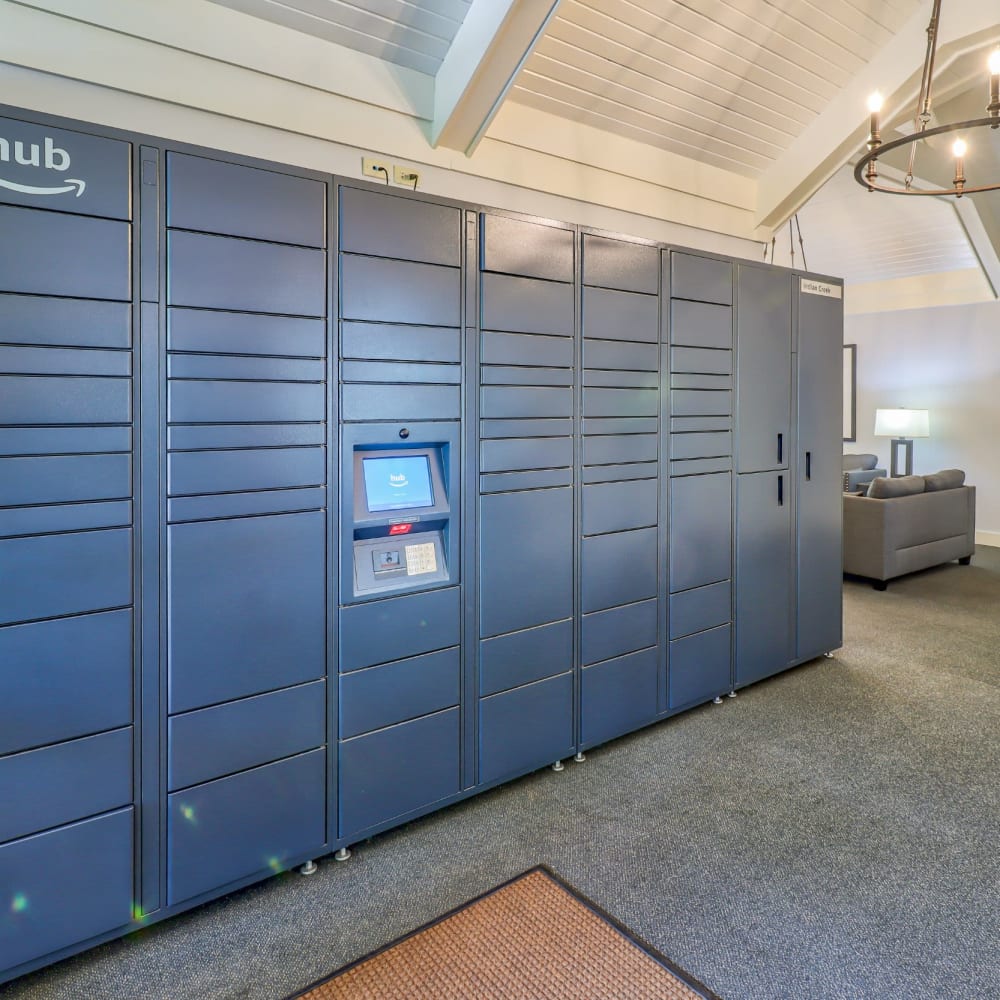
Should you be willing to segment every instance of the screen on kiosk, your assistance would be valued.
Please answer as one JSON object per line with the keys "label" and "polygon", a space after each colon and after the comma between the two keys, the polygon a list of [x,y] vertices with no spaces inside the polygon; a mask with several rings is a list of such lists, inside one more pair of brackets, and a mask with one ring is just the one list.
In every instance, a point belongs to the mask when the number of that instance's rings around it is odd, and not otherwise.
{"label": "screen on kiosk", "polygon": [[362,460],[368,511],[372,513],[393,510],[428,507],[434,503],[430,477],[429,460],[425,455],[412,456],[394,456],[367,458]]}

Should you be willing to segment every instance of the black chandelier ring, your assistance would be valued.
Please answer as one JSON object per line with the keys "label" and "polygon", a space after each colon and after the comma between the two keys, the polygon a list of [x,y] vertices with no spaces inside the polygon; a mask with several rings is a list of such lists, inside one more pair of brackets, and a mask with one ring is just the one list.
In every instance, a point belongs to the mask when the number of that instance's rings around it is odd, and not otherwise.
{"label": "black chandelier ring", "polygon": [[929,128],[885,143],[879,143],[860,159],[854,169],[854,177],[857,182],[871,191],[908,196],[954,196],[1000,190],[1000,182],[985,186],[956,188],[920,189],[898,185],[892,186],[880,183],[876,180],[863,175],[868,165],[878,160],[880,156],[892,150],[918,142],[936,135],[982,127],[997,129],[1000,124],[996,116],[991,116]]}

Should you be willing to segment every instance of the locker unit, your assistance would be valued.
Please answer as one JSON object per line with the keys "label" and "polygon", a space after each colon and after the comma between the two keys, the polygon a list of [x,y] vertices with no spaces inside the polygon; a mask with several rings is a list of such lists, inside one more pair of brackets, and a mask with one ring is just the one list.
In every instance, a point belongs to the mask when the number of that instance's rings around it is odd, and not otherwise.
{"label": "locker unit", "polygon": [[325,853],[326,831],[327,415],[327,315],[326,184],[316,179],[167,149],[164,156],[165,462],[166,754],[166,905],[175,905],[240,879],[283,868],[304,854]]}
{"label": "locker unit", "polygon": [[127,927],[132,917],[134,823],[137,805],[134,782],[134,537],[136,513],[133,483],[137,354],[134,342],[132,152],[129,143],[76,130],[47,127],[0,117],[0,133],[21,151],[22,164],[4,163],[4,177],[13,184],[0,187],[0,667],[0,957],[0,970],[18,966]]}
{"label": "locker unit", "polygon": [[840,644],[840,288],[837,282],[560,223],[4,109],[0,133],[21,151],[0,185],[0,803],[0,982],[328,852],[344,859],[355,842],[826,652]]}
{"label": "locker unit", "polygon": [[841,350],[843,317],[840,287],[752,264],[737,265],[738,312],[737,331],[738,462],[737,497],[736,686],[744,686],[838,647],[842,640],[841,511],[835,507],[831,485],[841,451],[834,427],[843,403],[838,384],[830,385],[830,365]]}
{"label": "locker unit", "polygon": [[339,801],[337,838],[351,842],[456,796],[462,789],[462,497],[463,217],[459,208],[345,185],[339,188],[341,463],[339,721],[338,765]]}
{"label": "locker unit", "polygon": [[733,388],[733,263],[716,258],[675,251],[670,254],[670,349],[669,353],[670,423],[669,669],[668,706],[674,711],[732,691],[732,550],[734,393]]}
{"label": "locker unit", "polygon": [[659,458],[661,405],[660,378],[661,333],[659,248],[588,232],[582,236],[582,446],[580,606],[580,744],[583,750],[653,721],[662,707],[664,661],[661,638],[665,608],[665,574],[661,569],[666,540],[660,515],[664,505]]}
{"label": "locker unit", "polygon": [[575,480],[574,471],[574,429],[576,377],[575,231],[571,228],[484,212],[480,214],[478,410],[480,433],[477,557],[479,694],[476,782],[486,784],[513,777],[573,754],[575,747],[574,704],[576,680],[573,657]]}

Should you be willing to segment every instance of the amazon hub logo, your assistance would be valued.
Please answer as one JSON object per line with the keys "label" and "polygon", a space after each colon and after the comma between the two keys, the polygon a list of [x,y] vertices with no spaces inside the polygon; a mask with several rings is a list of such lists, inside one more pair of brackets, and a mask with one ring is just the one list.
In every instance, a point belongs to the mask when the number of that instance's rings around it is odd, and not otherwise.
{"label": "amazon hub logo", "polygon": [[[69,170],[71,163],[70,153],[56,145],[53,139],[46,136],[42,144],[13,140],[0,136],[0,165],[11,164],[48,171],[54,171],[61,174]],[[72,192],[78,197],[84,193],[86,185],[83,180],[74,178],[51,178],[60,182],[54,185],[37,185],[21,184],[0,176],[0,187],[26,194],[39,195],[54,195]]]}

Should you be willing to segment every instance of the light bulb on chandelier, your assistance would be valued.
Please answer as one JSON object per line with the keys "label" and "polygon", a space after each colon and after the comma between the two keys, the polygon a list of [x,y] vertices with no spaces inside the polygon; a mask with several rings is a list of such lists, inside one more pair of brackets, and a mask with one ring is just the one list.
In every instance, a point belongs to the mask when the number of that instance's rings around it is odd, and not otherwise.
{"label": "light bulb on chandelier", "polygon": [[[968,147],[965,139],[958,138],[951,149],[955,158],[955,174],[951,188],[918,188],[913,185],[916,149],[922,141],[933,136],[959,131],[967,133],[977,128],[987,127],[994,130],[1000,127],[1000,44],[988,58],[988,103],[985,117],[930,128],[932,97],[932,80],[937,41],[937,32],[942,0],[934,0],[930,23],[927,29],[927,46],[916,113],[914,117],[915,129],[912,134],[884,143],[881,136],[881,116],[883,98],[877,91],[868,98],[869,135],[866,145],[867,151],[856,164],[854,172],[855,180],[870,191],[904,195],[950,195],[961,198],[965,194],[1000,190],[1000,180],[968,187],[965,175],[965,158]],[[902,184],[888,182],[880,178],[878,170],[879,157],[904,146],[910,146],[909,165]]]}

